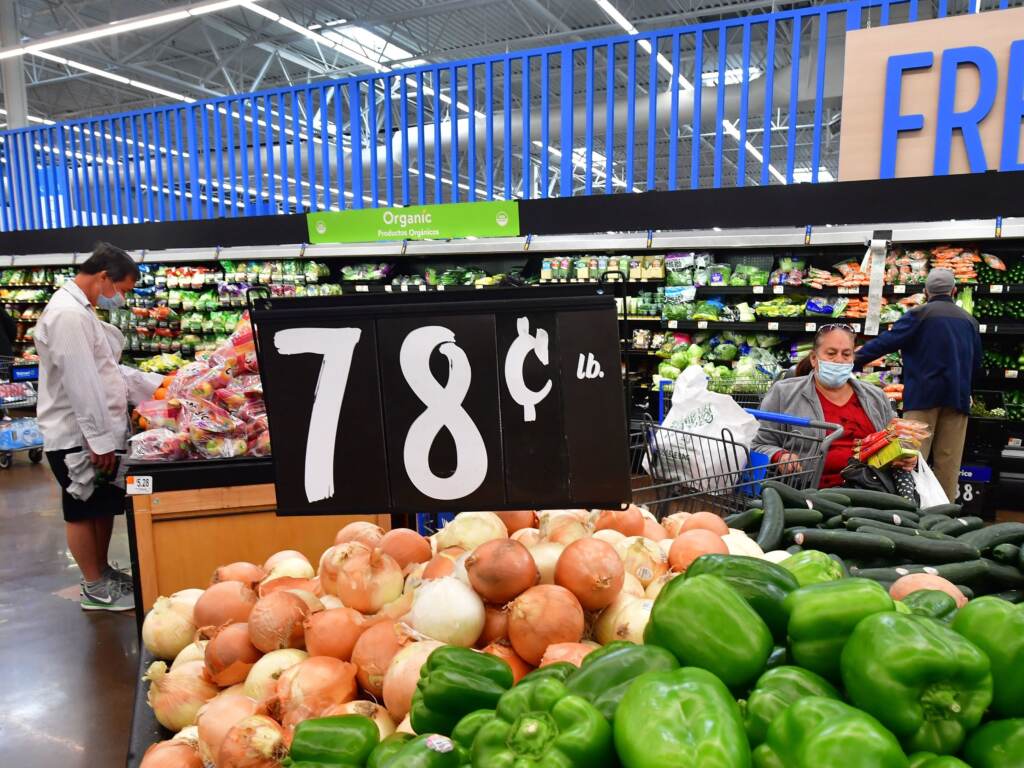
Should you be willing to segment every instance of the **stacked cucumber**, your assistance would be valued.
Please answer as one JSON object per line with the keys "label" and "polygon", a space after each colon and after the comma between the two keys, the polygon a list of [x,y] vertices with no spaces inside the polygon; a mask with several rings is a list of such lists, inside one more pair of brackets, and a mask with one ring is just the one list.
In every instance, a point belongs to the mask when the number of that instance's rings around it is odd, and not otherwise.
{"label": "stacked cucumber", "polygon": [[986,526],[980,517],[960,516],[961,505],[948,504],[922,509],[903,497],[875,491],[848,488],[800,491],[777,481],[765,481],[760,499],[753,500],[745,511],[726,517],[726,523],[755,537],[758,544],[765,552],[786,547],[792,553],[806,549],[823,551],[842,561],[851,576],[870,578],[887,586],[905,574],[921,572],[936,574],[958,585],[968,597],[994,593],[1014,602],[1024,601],[1024,523],[1008,522]]}

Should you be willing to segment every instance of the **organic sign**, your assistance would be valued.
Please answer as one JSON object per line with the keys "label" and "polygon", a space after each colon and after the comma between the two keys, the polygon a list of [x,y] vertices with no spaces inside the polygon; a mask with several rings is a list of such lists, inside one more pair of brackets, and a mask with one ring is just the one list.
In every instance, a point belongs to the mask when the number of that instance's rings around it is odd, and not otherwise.
{"label": "organic sign", "polygon": [[331,243],[511,236],[519,236],[518,202],[514,201],[491,201],[484,202],[389,208],[372,208],[335,212],[312,213],[307,215],[309,243]]}
{"label": "organic sign", "polygon": [[365,296],[256,301],[253,317],[258,336],[261,369],[273,442],[279,514],[333,514],[341,512],[451,511],[535,508],[615,507],[629,500],[630,492],[616,312],[613,297],[599,294],[600,288],[534,289],[526,299],[521,291],[500,291],[504,299],[483,301],[478,294],[421,294],[398,297]]}

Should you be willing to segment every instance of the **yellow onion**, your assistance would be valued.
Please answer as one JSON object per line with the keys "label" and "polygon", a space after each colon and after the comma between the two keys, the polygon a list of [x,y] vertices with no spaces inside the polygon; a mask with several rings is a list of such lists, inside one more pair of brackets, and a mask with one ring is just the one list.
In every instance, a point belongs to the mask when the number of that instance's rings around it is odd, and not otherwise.
{"label": "yellow onion", "polygon": [[217,768],[280,768],[281,763],[288,754],[288,738],[284,729],[269,717],[262,715],[252,715],[236,723],[228,732],[222,742],[216,763]]}
{"label": "yellow onion", "polygon": [[332,555],[332,562],[337,565],[336,594],[346,606],[367,614],[375,613],[402,594],[404,583],[402,570],[394,559],[379,549],[372,550],[357,541],[335,546],[335,551]]}
{"label": "yellow onion", "polygon": [[308,655],[305,651],[297,649],[283,649],[268,653],[256,662],[250,670],[244,685],[244,693],[257,701],[262,701],[275,692],[278,680],[286,670],[306,659]]}
{"label": "yellow onion", "polygon": [[459,547],[466,551],[471,551],[481,544],[494,539],[508,538],[508,531],[504,523],[498,515],[493,512],[464,512],[459,514],[436,534],[436,540],[438,551],[454,546]]}
{"label": "yellow onion", "polygon": [[230,729],[241,720],[257,713],[257,702],[244,695],[222,693],[209,701],[200,708],[197,715],[198,737],[199,751],[204,761],[215,765],[221,744]]}
{"label": "yellow onion", "polygon": [[429,640],[411,643],[400,650],[391,661],[384,677],[383,688],[384,703],[393,720],[401,720],[408,714],[420,674],[421,669],[432,651],[444,644],[440,642]]}
{"label": "yellow onion", "polygon": [[377,726],[382,740],[395,732],[395,724],[385,707],[373,702],[362,700],[354,700],[331,708],[323,713],[324,717],[348,715],[359,715],[373,720]]}
{"label": "yellow onion", "polygon": [[167,666],[163,661],[153,663],[149,666],[143,679],[150,683],[147,700],[160,724],[174,732],[195,723],[197,713],[202,705],[218,693],[217,687],[206,679],[204,665],[200,662],[188,662],[172,672],[168,670]]}
{"label": "yellow onion", "polygon": [[172,660],[194,640],[196,628],[192,621],[192,610],[190,604],[163,597],[159,597],[144,620],[142,631],[143,644],[152,655],[159,659]]}

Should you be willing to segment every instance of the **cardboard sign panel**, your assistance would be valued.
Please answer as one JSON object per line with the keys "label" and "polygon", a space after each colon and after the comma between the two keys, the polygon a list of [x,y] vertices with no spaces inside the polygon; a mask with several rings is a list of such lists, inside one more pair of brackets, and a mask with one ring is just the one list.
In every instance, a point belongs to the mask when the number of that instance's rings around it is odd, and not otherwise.
{"label": "cardboard sign panel", "polygon": [[626,427],[619,367],[618,328],[614,300],[595,286],[564,289],[496,292],[485,302],[475,293],[256,300],[253,313],[273,444],[279,514],[334,514],[344,512],[451,512],[486,509],[616,507],[630,501]]}
{"label": "cardboard sign panel", "polygon": [[1024,124],[1024,7],[853,31],[846,35],[839,172],[840,181],[985,172],[989,170],[1019,170],[1024,168]]}

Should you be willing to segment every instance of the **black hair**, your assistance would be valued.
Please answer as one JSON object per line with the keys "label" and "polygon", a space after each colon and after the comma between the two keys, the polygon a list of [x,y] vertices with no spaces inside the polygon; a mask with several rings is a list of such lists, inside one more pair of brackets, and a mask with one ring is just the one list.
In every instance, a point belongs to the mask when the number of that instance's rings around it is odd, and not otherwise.
{"label": "black hair", "polygon": [[125,251],[107,242],[100,242],[95,247],[91,256],[77,268],[80,273],[94,275],[105,271],[110,279],[115,283],[130,277],[137,281],[140,277],[140,271],[137,265]]}
{"label": "black hair", "polygon": [[[821,343],[821,339],[827,334],[837,330],[847,333],[854,343],[856,340],[856,333],[851,326],[844,324],[826,324],[819,327],[814,337],[813,348],[816,352]],[[810,354],[806,354],[798,363],[794,372],[794,376],[805,376],[810,374],[813,369],[810,359]]]}

